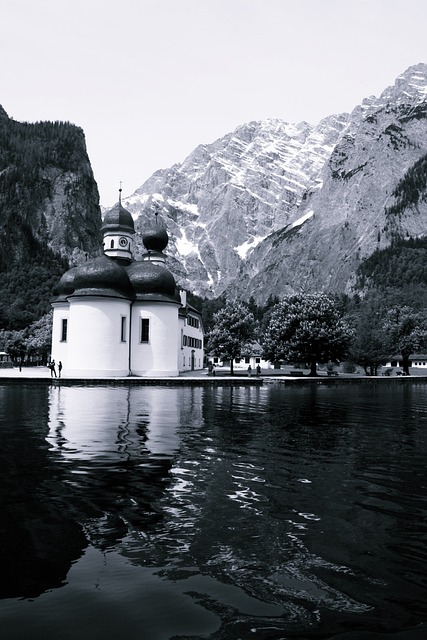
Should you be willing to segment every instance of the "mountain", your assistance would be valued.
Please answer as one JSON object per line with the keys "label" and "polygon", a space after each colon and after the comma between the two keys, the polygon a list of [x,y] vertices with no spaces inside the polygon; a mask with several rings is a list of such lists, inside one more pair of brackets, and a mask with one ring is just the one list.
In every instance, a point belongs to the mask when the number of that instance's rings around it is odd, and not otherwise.
{"label": "mountain", "polygon": [[0,328],[24,326],[49,310],[53,284],[70,264],[74,264],[99,251],[101,216],[98,191],[87,153],[83,131],[70,123],[56,122],[21,123],[9,118],[5,110],[0,106]]}
{"label": "mountain", "polygon": [[366,99],[349,114],[331,115],[315,126],[306,123],[290,124],[278,119],[245,124],[209,145],[200,145],[182,163],[157,172],[122,204],[134,214],[139,231],[159,212],[170,233],[170,264],[181,284],[198,294],[213,297],[223,293],[253,298],[263,304],[269,296],[303,290],[310,291],[351,292],[356,284],[358,266],[376,250],[386,248],[398,238],[421,237],[427,233],[427,101],[427,65],[419,64],[408,69],[377,98],[373,96]]}

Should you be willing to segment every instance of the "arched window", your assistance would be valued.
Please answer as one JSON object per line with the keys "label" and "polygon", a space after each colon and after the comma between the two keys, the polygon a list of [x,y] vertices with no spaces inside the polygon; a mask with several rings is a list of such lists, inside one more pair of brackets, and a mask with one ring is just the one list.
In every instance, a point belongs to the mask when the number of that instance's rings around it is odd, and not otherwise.
{"label": "arched window", "polygon": [[114,239],[111,240],[110,248],[114,248]]}

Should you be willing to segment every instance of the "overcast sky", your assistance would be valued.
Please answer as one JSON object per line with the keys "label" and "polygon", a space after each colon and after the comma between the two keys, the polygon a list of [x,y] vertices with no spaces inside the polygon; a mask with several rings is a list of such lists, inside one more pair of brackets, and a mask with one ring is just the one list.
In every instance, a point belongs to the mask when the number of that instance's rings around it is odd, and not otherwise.
{"label": "overcast sky", "polygon": [[117,200],[120,180],[123,184],[123,196],[129,195],[157,170],[182,161],[200,143],[210,143],[244,123],[272,117],[295,123],[304,120],[314,124],[329,114],[350,111],[368,95],[378,95],[410,66],[427,60],[427,0],[227,0],[0,0],[0,103],[11,118],[20,121],[59,120],[71,122],[83,128],[102,206],[112,206]]}

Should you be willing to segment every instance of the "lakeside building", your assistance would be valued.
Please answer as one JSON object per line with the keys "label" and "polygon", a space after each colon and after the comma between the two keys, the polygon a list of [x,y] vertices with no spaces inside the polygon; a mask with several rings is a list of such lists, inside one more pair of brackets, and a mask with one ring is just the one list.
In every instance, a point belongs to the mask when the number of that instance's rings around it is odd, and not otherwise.
{"label": "lakeside building", "polygon": [[[253,341],[248,343],[242,351],[242,357],[233,359],[233,370],[240,372],[245,370],[245,373],[250,365],[254,373],[258,365],[263,369],[270,369],[274,368],[274,364],[262,357],[263,350],[260,344],[256,341]],[[230,361],[228,360],[224,361],[213,353],[208,356],[210,360],[215,367],[230,367]]]}
{"label": "lakeside building", "polygon": [[[423,369],[427,369],[427,354],[420,353],[416,353],[409,356],[409,367],[419,368]],[[387,367],[402,367],[403,365],[402,355],[395,355],[384,365]]]}
{"label": "lakeside building", "polygon": [[70,377],[113,377],[131,376],[153,377],[178,376],[180,371],[202,369],[204,364],[204,335],[201,317],[196,309],[187,305],[185,291],[177,295],[175,278],[165,265],[166,257],[163,252],[169,240],[166,230],[158,224],[157,217],[154,225],[143,234],[143,243],[146,251],[141,260],[134,260],[131,252],[134,223],[132,216],[122,205],[121,200],[105,215],[102,226],[104,254],[69,270],[61,278],[56,288],[56,296],[53,302],[52,360],[61,361],[63,375]]}

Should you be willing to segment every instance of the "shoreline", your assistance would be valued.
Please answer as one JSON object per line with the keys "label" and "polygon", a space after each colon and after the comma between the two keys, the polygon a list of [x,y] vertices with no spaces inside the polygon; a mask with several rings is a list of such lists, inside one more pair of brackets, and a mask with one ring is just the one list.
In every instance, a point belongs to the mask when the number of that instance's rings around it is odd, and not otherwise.
{"label": "shoreline", "polygon": [[410,384],[427,382],[427,371],[408,376],[368,376],[360,374],[349,374],[341,373],[330,377],[322,372],[313,378],[306,374],[293,376],[284,371],[270,369],[271,373],[263,372],[259,378],[254,375],[250,377],[244,373],[236,373],[232,375],[227,371],[222,374],[217,371],[215,376],[208,375],[207,370],[185,372],[173,377],[146,378],[134,376],[118,377],[91,377],[83,378],[51,377],[50,372],[46,367],[24,367],[20,372],[18,368],[0,369],[0,384],[40,384],[48,386],[94,386],[119,385],[142,386],[257,386],[276,384],[285,386],[308,385],[377,384]]}

